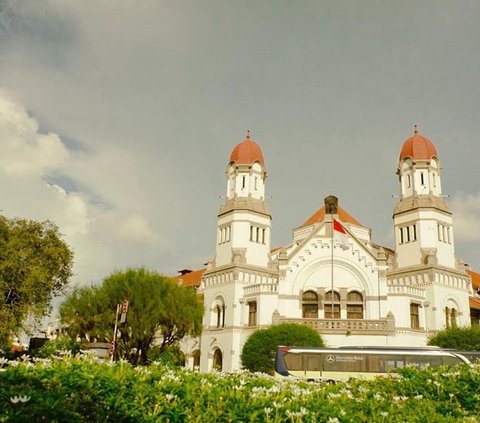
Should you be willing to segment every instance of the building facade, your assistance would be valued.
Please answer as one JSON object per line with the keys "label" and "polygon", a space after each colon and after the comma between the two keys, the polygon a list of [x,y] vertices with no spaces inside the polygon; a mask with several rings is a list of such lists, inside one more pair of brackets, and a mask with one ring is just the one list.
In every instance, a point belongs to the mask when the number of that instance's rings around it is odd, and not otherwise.
{"label": "building facade", "polygon": [[[455,257],[452,215],[441,189],[441,166],[435,146],[415,130],[414,135],[406,140],[401,148],[396,172],[400,194],[393,211],[394,249],[383,247],[372,241],[370,229],[365,227],[340,206],[336,197],[328,196],[323,206],[294,231],[290,245],[271,250],[271,214],[265,198],[267,175],[262,149],[249,136],[233,149],[226,170],[226,197],[219,209],[215,255],[207,264],[206,268],[194,272],[184,271],[180,279],[188,284],[199,284],[199,292],[203,295],[205,311],[201,338],[184,340],[183,349],[188,358],[188,367],[197,366],[203,372],[217,367],[227,372],[241,369],[240,356],[243,344],[255,330],[284,322],[306,324],[319,332],[328,346],[369,345],[423,346],[431,334],[450,326],[466,326],[471,324],[472,278],[464,264]],[[336,242],[335,231],[343,232],[344,244]]]}

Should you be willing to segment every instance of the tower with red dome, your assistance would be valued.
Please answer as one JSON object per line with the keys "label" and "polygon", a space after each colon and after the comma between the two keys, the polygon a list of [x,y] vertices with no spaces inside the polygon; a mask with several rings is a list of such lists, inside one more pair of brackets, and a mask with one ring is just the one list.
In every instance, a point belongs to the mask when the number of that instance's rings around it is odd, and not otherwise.
{"label": "tower with red dome", "polygon": [[[400,189],[399,199],[394,208],[393,216],[395,240],[395,259],[389,272],[389,280],[391,284],[408,285],[424,289],[424,301],[408,299],[409,304],[397,305],[399,309],[416,308],[424,313],[426,322],[431,329],[438,330],[454,321],[460,325],[469,325],[469,317],[465,311],[469,309],[468,294],[465,288],[468,284],[468,277],[464,269],[463,263],[458,262],[455,255],[452,214],[442,192],[441,177],[441,166],[436,147],[430,140],[420,134],[415,126],[414,134],[404,142],[400,153],[397,172]],[[403,301],[399,296],[392,299],[392,303]]]}
{"label": "tower with red dome", "polygon": [[452,221],[452,215],[442,193],[441,184],[441,167],[436,148],[430,140],[419,134],[416,126],[414,134],[404,142],[400,153],[397,171],[400,189],[399,200],[395,206],[393,215],[395,231],[395,249],[397,253],[397,262],[399,267],[413,266],[424,264],[426,260],[451,268],[455,268],[454,243]]}
{"label": "tower with red dome", "polygon": [[[257,325],[264,324],[257,319],[257,312],[262,310],[271,316],[275,306],[270,296],[260,298],[257,291],[259,286],[265,285],[274,289],[278,281],[278,271],[272,264],[270,253],[271,221],[271,214],[265,200],[265,183],[267,175],[262,150],[250,137],[248,130],[246,138],[233,149],[226,170],[226,196],[218,214],[215,256],[208,264],[202,279],[202,289],[205,307],[202,336],[200,342],[201,351],[200,370],[206,371],[216,367],[230,371],[239,369],[241,348],[247,336]],[[246,318],[250,327],[248,332],[244,329]]]}
{"label": "tower with red dome", "polygon": [[251,132],[247,131],[246,138],[233,149],[226,169],[227,183],[227,189],[225,201],[221,206],[218,216],[217,246],[216,250],[215,265],[220,266],[231,264],[234,259],[252,265],[266,267],[269,261],[270,243],[271,215],[265,200],[265,183],[267,175],[262,150],[250,137]]}

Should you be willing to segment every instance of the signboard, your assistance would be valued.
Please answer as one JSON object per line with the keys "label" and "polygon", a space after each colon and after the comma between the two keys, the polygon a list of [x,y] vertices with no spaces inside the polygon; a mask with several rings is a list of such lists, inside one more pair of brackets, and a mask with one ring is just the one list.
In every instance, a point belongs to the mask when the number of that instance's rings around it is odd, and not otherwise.
{"label": "signboard", "polygon": [[126,321],[126,317],[128,309],[128,305],[129,305],[128,299],[125,299],[122,304],[121,307],[121,312],[120,323],[125,323]]}

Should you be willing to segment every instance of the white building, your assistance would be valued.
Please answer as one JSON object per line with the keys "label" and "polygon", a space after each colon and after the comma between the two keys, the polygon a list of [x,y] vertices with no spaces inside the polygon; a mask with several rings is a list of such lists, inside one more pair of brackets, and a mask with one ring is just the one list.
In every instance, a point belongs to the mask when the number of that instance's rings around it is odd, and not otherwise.
{"label": "white building", "polygon": [[[201,371],[210,371],[214,366],[232,372],[241,368],[240,354],[245,340],[257,329],[283,322],[303,323],[315,328],[329,346],[354,345],[425,345],[428,337],[450,325],[470,325],[470,299],[473,295],[471,279],[463,263],[455,258],[452,216],[441,190],[441,167],[435,146],[416,131],[402,146],[397,169],[400,195],[393,212],[393,223],[395,234],[395,251],[372,242],[371,231],[340,207],[335,196],[326,197],[324,205],[299,227],[293,230],[293,239],[289,245],[273,250],[270,245],[271,215],[265,198],[267,174],[262,150],[249,136],[234,148],[226,169],[226,199],[219,209],[216,252],[206,269],[193,272],[183,271],[179,277],[185,285],[200,283],[199,291],[203,294],[205,309],[201,338],[185,340],[183,347],[191,366],[199,365]],[[340,245],[332,235],[334,219],[346,234],[347,245]]]}

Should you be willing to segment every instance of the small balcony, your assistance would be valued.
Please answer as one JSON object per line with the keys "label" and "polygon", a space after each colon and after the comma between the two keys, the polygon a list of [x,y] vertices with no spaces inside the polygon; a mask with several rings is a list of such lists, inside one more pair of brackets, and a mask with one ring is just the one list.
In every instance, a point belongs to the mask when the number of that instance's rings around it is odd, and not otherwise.
{"label": "small balcony", "polygon": [[343,334],[348,333],[352,335],[395,335],[395,320],[393,314],[389,313],[385,319],[372,319],[368,320],[362,319],[348,319],[326,318],[322,319],[310,318],[288,318],[276,312],[272,317],[272,324],[289,323],[302,324],[307,325],[321,334]]}

